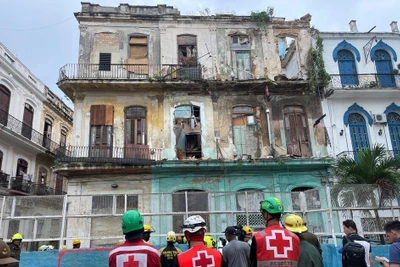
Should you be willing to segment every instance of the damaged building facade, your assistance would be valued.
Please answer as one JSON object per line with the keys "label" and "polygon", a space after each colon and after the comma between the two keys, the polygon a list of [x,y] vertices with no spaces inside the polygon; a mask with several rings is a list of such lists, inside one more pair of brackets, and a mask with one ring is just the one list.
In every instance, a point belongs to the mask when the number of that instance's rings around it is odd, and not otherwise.
{"label": "damaged building facade", "polygon": [[[149,223],[163,234],[172,228],[179,233],[185,212],[203,212],[212,231],[221,231],[227,224],[242,223],[241,217],[229,218],[215,214],[205,214],[214,210],[244,210],[248,203],[244,196],[251,195],[251,210],[255,219],[247,223],[256,228],[262,226],[262,220],[257,216],[258,202],[265,197],[264,192],[290,192],[281,195],[288,210],[298,209],[298,191],[319,186],[329,175],[330,162],[327,158],[325,127],[314,123],[323,114],[318,96],[309,90],[306,74],[307,57],[312,41],[310,30],[310,14],[290,22],[281,17],[259,23],[248,16],[219,15],[211,16],[184,16],[176,9],[167,5],[149,6],[131,6],[123,3],[116,7],[103,7],[96,4],[82,3],[82,10],[74,14],[80,25],[79,62],[61,67],[58,85],[75,103],[73,143],[58,159],[57,173],[68,177],[68,195],[81,195],[98,194],[98,197],[88,197],[80,207],[70,204],[70,209],[87,209],[88,214],[102,208],[102,197],[108,194],[113,195],[116,207],[137,208],[144,213],[179,212],[183,215],[169,215],[162,218],[148,217]],[[87,224],[87,233],[75,225],[83,223],[82,219],[69,220],[67,233],[68,237],[80,237],[88,239],[91,232],[118,232],[119,216],[106,222],[93,219]],[[218,192],[239,192],[235,195],[212,198],[209,194]],[[122,194],[130,194],[124,201],[117,201]],[[101,240],[86,245],[104,245]],[[165,198],[159,193],[170,193]],[[185,207],[185,198],[191,205]]]}

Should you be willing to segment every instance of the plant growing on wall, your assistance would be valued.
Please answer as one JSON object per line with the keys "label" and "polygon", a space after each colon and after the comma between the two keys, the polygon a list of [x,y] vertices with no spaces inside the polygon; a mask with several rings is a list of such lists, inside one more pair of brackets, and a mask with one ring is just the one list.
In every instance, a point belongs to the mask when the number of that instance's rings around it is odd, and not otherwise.
{"label": "plant growing on wall", "polygon": [[251,13],[251,17],[253,21],[256,21],[258,26],[265,29],[268,24],[268,22],[270,22],[273,16],[274,12],[274,8],[272,7],[267,7],[267,10],[265,11],[252,11]]}
{"label": "plant growing on wall", "polygon": [[312,29],[316,34],[316,46],[311,48],[308,54],[307,66],[309,82],[309,89],[313,91],[319,86],[325,87],[330,81],[330,75],[326,72],[325,68],[325,64],[323,58],[323,40],[318,34],[318,30]]}

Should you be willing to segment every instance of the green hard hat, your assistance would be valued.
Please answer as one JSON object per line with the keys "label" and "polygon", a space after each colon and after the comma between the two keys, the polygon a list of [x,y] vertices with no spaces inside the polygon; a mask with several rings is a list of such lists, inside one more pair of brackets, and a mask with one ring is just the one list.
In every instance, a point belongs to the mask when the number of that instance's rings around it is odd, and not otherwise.
{"label": "green hard hat", "polygon": [[260,202],[260,211],[262,212],[263,210],[271,214],[277,214],[279,213],[283,214],[284,213],[284,209],[283,206],[278,198],[273,197],[269,197],[264,200]]}
{"label": "green hard hat", "polygon": [[136,210],[127,210],[122,217],[122,222],[121,224],[123,233],[125,234],[129,233],[133,231],[139,230],[144,228],[144,222],[143,218],[140,213]]}

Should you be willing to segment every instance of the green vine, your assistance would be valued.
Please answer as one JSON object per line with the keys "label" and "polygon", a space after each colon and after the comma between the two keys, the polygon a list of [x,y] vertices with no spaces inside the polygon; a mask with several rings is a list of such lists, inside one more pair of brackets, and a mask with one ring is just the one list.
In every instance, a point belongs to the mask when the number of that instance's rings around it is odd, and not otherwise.
{"label": "green vine", "polygon": [[308,60],[307,64],[309,81],[309,89],[314,92],[316,88],[320,86],[324,87],[330,82],[330,75],[326,72],[323,57],[323,40],[318,34],[317,30],[315,30],[317,39],[315,48],[311,48],[308,55]]}
{"label": "green vine", "polygon": [[274,12],[274,8],[272,7],[267,7],[267,10],[265,11],[252,11],[251,13],[251,17],[253,21],[256,21],[258,26],[265,29],[268,24],[268,22],[270,22],[273,16]]}

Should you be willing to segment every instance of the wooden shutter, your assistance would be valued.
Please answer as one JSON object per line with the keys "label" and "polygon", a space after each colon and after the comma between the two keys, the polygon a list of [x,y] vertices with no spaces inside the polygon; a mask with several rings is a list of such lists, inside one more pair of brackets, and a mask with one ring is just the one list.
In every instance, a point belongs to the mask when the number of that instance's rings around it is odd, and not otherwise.
{"label": "wooden shutter", "polygon": [[90,123],[92,126],[96,126],[103,125],[112,126],[113,124],[113,117],[114,107],[110,105],[92,105],[91,108],[90,112],[91,116],[90,119]]}
{"label": "wooden shutter", "polygon": [[113,125],[114,107],[110,105],[106,105],[105,108],[105,121],[104,125],[111,126]]}

